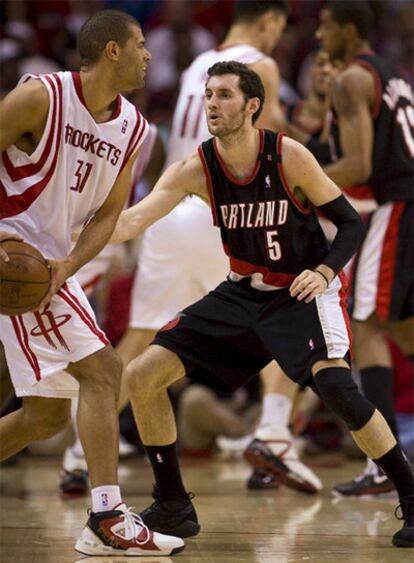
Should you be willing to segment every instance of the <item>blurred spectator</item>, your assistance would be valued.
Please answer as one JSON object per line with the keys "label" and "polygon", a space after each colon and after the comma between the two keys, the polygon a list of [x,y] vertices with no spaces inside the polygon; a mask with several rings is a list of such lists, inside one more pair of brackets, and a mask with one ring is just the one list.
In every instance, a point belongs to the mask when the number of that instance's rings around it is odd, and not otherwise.
{"label": "blurred spectator", "polygon": [[146,85],[149,95],[149,113],[160,109],[172,111],[175,104],[181,72],[187,68],[196,56],[214,47],[216,43],[215,37],[201,26],[192,24],[191,0],[166,0],[163,6],[162,24],[146,34],[146,46],[153,58],[148,68]]}

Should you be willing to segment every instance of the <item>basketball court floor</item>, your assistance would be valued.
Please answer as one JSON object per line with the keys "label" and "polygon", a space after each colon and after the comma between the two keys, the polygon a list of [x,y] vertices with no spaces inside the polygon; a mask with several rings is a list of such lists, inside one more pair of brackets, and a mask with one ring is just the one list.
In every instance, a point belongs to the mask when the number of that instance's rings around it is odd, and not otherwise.
{"label": "basketball court floor", "polygon": [[[414,550],[395,549],[391,544],[391,536],[402,524],[394,518],[395,498],[362,500],[333,498],[330,491],[332,485],[352,477],[363,467],[360,462],[350,462],[338,468],[314,468],[323,480],[325,489],[319,496],[309,496],[284,488],[274,491],[247,491],[245,481],[250,469],[244,462],[230,462],[203,460],[185,460],[183,466],[187,489],[196,493],[195,503],[203,528],[197,537],[186,540],[186,550],[173,557],[95,557],[85,558],[74,551],[73,545],[85,522],[89,498],[62,501],[57,492],[57,478],[61,458],[46,458],[26,457],[16,467],[0,467],[0,562],[6,563],[130,563],[135,560],[141,563],[403,563],[414,560]],[[149,466],[141,459],[131,459],[121,464],[120,479],[126,501],[138,511],[150,503],[151,473]]]}

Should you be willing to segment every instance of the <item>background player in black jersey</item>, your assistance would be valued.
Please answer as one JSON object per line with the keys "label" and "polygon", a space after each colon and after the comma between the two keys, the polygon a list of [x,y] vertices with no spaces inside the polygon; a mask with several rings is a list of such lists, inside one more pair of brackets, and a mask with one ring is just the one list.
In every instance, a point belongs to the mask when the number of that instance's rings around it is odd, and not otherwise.
{"label": "background player in black jersey", "polygon": [[[324,48],[332,58],[340,57],[345,63],[345,69],[337,76],[333,86],[333,110],[337,118],[334,128],[339,128],[338,154],[343,154],[340,159],[325,168],[326,174],[341,188],[353,187],[351,194],[357,197],[369,187],[379,206],[369,219],[367,236],[357,257],[353,275],[353,329],[355,358],[360,370],[364,394],[381,411],[396,436],[397,431],[392,392],[392,362],[385,336],[390,335],[406,355],[413,359],[414,349],[413,317],[414,311],[413,281],[414,273],[413,220],[414,97],[410,86],[395,73],[385,61],[375,55],[367,39],[372,23],[372,15],[366,1],[334,0],[321,13],[320,26],[317,34]],[[394,486],[375,465],[369,461],[363,474],[352,481],[335,487],[335,492],[346,495],[375,494],[391,490]]]}
{"label": "background player in black jersey", "polygon": [[[242,63],[216,63],[208,72],[205,106],[209,130],[215,137],[202,144],[198,151],[169,167],[157,183],[152,193],[139,204],[123,213],[111,241],[116,242],[132,238],[170,210],[183,198],[193,192],[211,203],[214,221],[220,227],[224,248],[230,259],[231,272],[228,279],[202,299],[184,310],[161,330],[148,350],[130,363],[126,371],[135,417],[155,475],[154,503],[141,513],[143,520],[159,530],[168,530],[183,536],[196,535],[199,529],[196,513],[182,483],[176,451],[176,427],[167,389],[172,383],[187,375],[193,378],[192,369],[199,366],[205,370],[204,382],[228,391],[242,385],[273,358],[297,382],[313,386],[325,402],[347,423],[357,444],[379,464],[396,485],[405,512],[414,508],[410,497],[413,486],[411,470],[384,418],[359,392],[351,377],[348,360],[349,343],[345,311],[340,298],[343,291],[340,271],[360,245],[364,232],[359,216],[347,202],[337,186],[325,175],[310,152],[298,143],[275,133],[256,129],[253,124],[259,115],[264,96],[263,84],[257,74]],[[330,249],[318,224],[316,213],[310,203],[319,208],[339,229]],[[393,538],[394,545],[414,545],[410,521],[406,516],[406,524]],[[254,453],[258,466],[266,466],[266,459],[259,445]]]}

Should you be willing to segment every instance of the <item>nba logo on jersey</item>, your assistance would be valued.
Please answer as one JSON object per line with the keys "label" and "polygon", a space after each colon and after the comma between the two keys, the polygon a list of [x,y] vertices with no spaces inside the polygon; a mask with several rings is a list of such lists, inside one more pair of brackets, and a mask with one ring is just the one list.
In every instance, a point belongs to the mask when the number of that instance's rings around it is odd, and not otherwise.
{"label": "nba logo on jersey", "polygon": [[271,187],[271,182],[270,175],[266,175],[265,180],[265,188],[270,189]]}
{"label": "nba logo on jersey", "polygon": [[123,122],[122,126],[121,131],[123,134],[126,132],[128,124],[128,120],[125,119]]}
{"label": "nba logo on jersey", "polygon": [[102,493],[101,495],[102,505],[105,507],[107,507],[109,503],[108,499],[108,495],[106,493]]}
{"label": "nba logo on jersey", "polygon": [[312,339],[310,339],[309,342],[309,346],[310,350],[314,350],[314,343]]}

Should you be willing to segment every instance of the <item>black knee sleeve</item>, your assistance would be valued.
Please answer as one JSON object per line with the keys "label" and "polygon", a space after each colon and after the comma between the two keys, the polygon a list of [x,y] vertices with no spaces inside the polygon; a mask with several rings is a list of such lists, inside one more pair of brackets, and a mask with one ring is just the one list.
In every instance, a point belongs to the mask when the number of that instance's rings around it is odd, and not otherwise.
{"label": "black knee sleeve", "polygon": [[327,406],[341,418],[344,420],[350,430],[355,431],[360,429],[369,421],[375,410],[375,408],[359,391],[353,379],[349,368],[335,367],[320,370],[315,376],[314,379],[315,386],[321,398]]}

